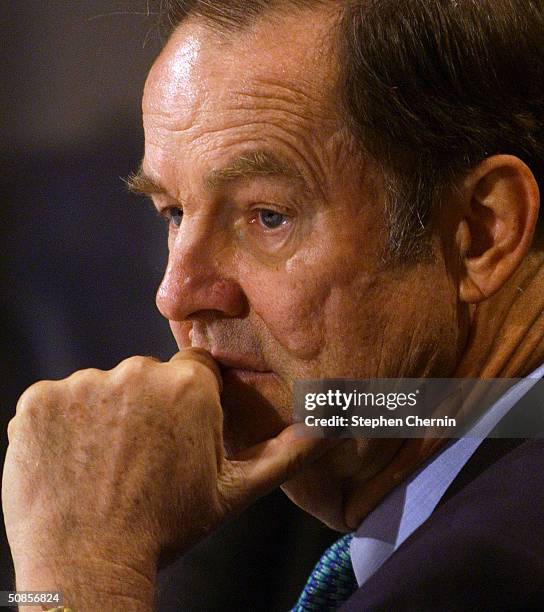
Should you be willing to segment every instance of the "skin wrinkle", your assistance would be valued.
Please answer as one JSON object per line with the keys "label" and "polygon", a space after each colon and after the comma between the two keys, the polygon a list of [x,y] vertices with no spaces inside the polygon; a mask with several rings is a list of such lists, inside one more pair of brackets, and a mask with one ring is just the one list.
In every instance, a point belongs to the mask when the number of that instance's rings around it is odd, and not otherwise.
{"label": "skin wrinkle", "polygon": [[[276,89],[281,88],[289,91],[288,86],[284,85],[280,85],[278,79],[266,79],[266,81],[272,81]],[[308,147],[304,141],[305,139],[305,134],[295,134],[295,138],[299,138],[301,142],[305,145],[306,153],[311,152],[311,147]],[[298,86],[294,92],[295,96],[298,95],[299,97],[304,95],[301,90]],[[319,47],[320,51],[318,52],[323,55],[324,50],[326,50],[326,47],[322,42]],[[229,44],[229,40],[223,40],[222,43],[224,45],[228,48]],[[202,123],[206,125],[207,121],[205,114],[203,117]],[[260,86],[261,84],[257,78],[256,86]],[[323,40],[328,38],[325,32]],[[317,178],[315,170],[314,171],[314,179]],[[210,129],[206,129],[207,133],[211,133]],[[310,97],[307,93],[305,97],[310,98]],[[289,146],[288,142],[283,143]],[[236,93],[239,93],[239,90],[236,90]],[[311,129],[311,125],[307,127]],[[223,127],[228,127],[228,124]],[[314,164],[316,161],[314,159]],[[293,91],[291,88],[291,92]],[[291,85],[291,83],[288,84]]]}
{"label": "skin wrinkle", "polygon": [[380,336],[380,345],[377,351],[378,361],[377,370],[381,372],[383,371],[387,371],[387,368],[385,367],[384,360],[385,356],[384,351],[384,339],[386,330],[386,326],[384,323]]}
{"label": "skin wrinkle", "polygon": [[[540,316],[535,318],[531,323],[531,328],[527,330],[516,346],[517,350],[511,357],[511,361],[508,368],[504,367],[501,371],[501,376],[509,375],[513,372],[518,375],[534,370],[539,364],[538,348],[540,348],[544,334],[544,307],[540,308]],[[526,363],[520,355],[523,351],[521,350],[524,349],[533,355],[532,360]]]}
{"label": "skin wrinkle", "polygon": [[297,83],[306,85],[307,91],[298,87],[296,82],[291,82],[284,84],[274,80],[261,78],[254,81],[246,83],[244,89],[235,89],[229,93],[233,98],[240,97],[269,99],[273,101],[285,102],[293,106],[303,108],[307,108],[309,104],[315,105],[314,112],[319,113],[328,114],[322,100],[317,96],[312,95],[310,90],[312,86],[311,82],[302,79]]}
{"label": "skin wrinkle", "polygon": [[[521,347],[526,346],[533,353],[534,347],[538,346],[540,338],[540,334],[535,334],[535,327],[538,321],[541,320],[541,327],[544,327],[544,322],[542,318],[544,311],[544,305],[540,305],[540,307],[536,308],[528,318],[526,314],[523,315],[523,324],[519,323],[518,324],[514,334],[514,340],[505,360],[505,365],[500,369],[499,376],[509,376],[513,369],[520,369],[520,366],[516,364],[515,357]],[[515,309],[513,304],[507,311],[507,315],[511,317],[516,315],[512,311]],[[536,275],[533,274],[522,284],[529,285]],[[495,343],[500,342],[501,338],[499,335]],[[534,338],[530,339],[533,334]]]}
{"label": "skin wrinkle", "polygon": [[[303,129],[298,132],[291,133],[284,127],[279,127],[276,122],[262,121],[242,122],[238,125],[231,125],[224,129],[220,129],[212,131],[209,130],[191,139],[190,142],[193,146],[206,145],[205,137],[222,134],[220,135],[225,139],[229,130],[239,130],[241,127],[248,131],[257,131],[270,127],[269,136],[274,138],[277,142],[292,153],[297,160],[302,169],[303,176],[309,176],[313,184],[323,190],[324,178],[323,170],[317,156],[311,154],[311,147]],[[304,154],[295,146],[295,142],[299,143],[304,150]],[[222,141],[221,147],[234,144],[227,141]],[[236,132],[238,139],[243,140],[243,133]]]}
{"label": "skin wrinkle", "polygon": [[[290,82],[285,84],[273,79],[264,79],[260,78],[253,83],[246,85],[254,89],[244,90],[233,90],[232,94],[250,97],[258,97],[262,96],[262,90],[268,91],[268,87],[278,91],[277,95],[271,95],[271,99],[283,100],[291,104],[296,104],[300,101],[302,108],[309,103],[316,105],[316,110],[319,110],[322,105],[322,100],[318,97],[313,95],[308,91],[298,88],[294,82]],[[310,81],[300,80],[310,89],[312,85]],[[326,109],[322,109],[324,113]]]}
{"label": "skin wrinkle", "polygon": [[[502,328],[510,315],[513,304],[509,304],[508,306],[494,315],[493,319],[489,319],[485,325],[490,330],[496,327]],[[496,343],[492,342],[486,345],[483,354],[481,347],[478,351],[482,353],[482,360],[484,363],[493,360],[493,355],[496,349]],[[474,343],[478,342],[476,331],[480,331],[477,327],[473,325],[473,333],[468,337],[465,352],[473,351]],[[475,314],[479,311],[478,305],[475,309]],[[482,377],[485,377],[485,372],[481,372]],[[499,359],[503,360],[503,355],[501,354]],[[513,352],[513,348],[509,350]],[[460,375],[463,375],[461,370]],[[498,375],[501,372],[497,372]]]}
{"label": "skin wrinkle", "polygon": [[[296,156],[300,162],[304,162],[304,166],[308,165],[307,156],[303,155],[294,145],[291,139],[299,140],[306,148],[310,148],[303,135],[303,130],[299,133],[295,133],[291,134],[286,128],[280,127],[274,122],[261,120],[249,122],[247,120],[237,123],[231,123],[214,130],[208,129],[204,129],[195,135],[192,135],[189,139],[190,144],[196,146],[206,144],[206,138],[213,136],[221,135],[222,139],[220,147],[231,146],[237,142],[246,142],[243,136],[244,132],[240,133],[240,128],[248,132],[258,132],[262,129],[267,128],[272,128],[275,132],[287,134],[287,138],[283,138],[275,133],[274,136],[281,144],[295,152]],[[235,131],[236,138],[232,143],[227,140],[230,131]],[[311,172],[314,182],[318,182],[316,179],[316,172]],[[208,152],[213,154],[213,148]],[[180,131],[174,129],[173,131]]]}
{"label": "skin wrinkle", "polygon": [[[303,112],[297,113],[292,111],[292,109],[287,110],[283,108],[279,108],[278,106],[271,106],[244,106],[241,104],[237,104],[236,106],[230,107],[225,110],[230,111],[237,112],[242,111],[261,112],[270,111],[276,113],[284,113],[286,116],[301,120],[305,119]],[[304,136],[304,130],[301,129],[300,136]],[[308,124],[305,129],[306,131],[309,129],[310,125]],[[315,121],[319,120],[316,116]]]}
{"label": "skin wrinkle", "polygon": [[[304,112],[304,105],[300,105],[300,109],[297,113],[297,105],[292,101],[272,96],[269,92],[263,91],[259,95],[255,94],[240,93],[237,97],[238,99],[234,102],[232,107],[225,107],[227,111],[233,110],[236,111],[240,110],[245,111],[270,111],[268,110],[283,112],[307,124],[307,117]],[[320,117],[316,113],[316,119],[321,119],[328,120],[329,118],[324,114]],[[262,102],[262,106],[255,105],[254,100],[258,100]],[[247,106],[242,105],[247,102]]]}
{"label": "skin wrinkle", "polygon": [[[232,108],[226,107],[227,111],[232,110],[253,111],[265,111],[269,110],[283,112],[300,120],[304,123],[308,123],[308,119],[304,111],[305,105],[300,104],[300,109],[297,113],[297,104],[291,100],[279,98],[264,90],[259,95],[240,92],[238,97],[243,99],[236,101]],[[315,112],[313,120],[323,120],[327,121],[331,119],[324,112],[321,116]],[[250,105],[243,107],[241,103],[245,102],[244,98],[249,98]],[[262,102],[262,106],[257,105],[252,101],[257,100]],[[284,103],[284,106],[279,104]]]}

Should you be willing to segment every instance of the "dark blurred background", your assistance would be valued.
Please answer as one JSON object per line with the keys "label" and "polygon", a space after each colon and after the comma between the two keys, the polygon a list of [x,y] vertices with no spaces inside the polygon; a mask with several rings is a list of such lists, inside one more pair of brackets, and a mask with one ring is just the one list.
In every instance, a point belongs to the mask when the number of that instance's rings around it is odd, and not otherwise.
{"label": "dark blurred background", "polygon": [[[156,15],[150,14],[145,0],[4,0],[0,1],[1,79],[0,149],[1,153],[0,273],[3,322],[0,333],[2,401],[0,431],[2,458],[7,444],[6,427],[21,391],[38,379],[65,377],[75,370],[92,366],[108,369],[131,354],[143,354],[167,358],[176,350],[167,325],[155,309],[154,296],[166,259],[166,232],[149,205],[126,194],[121,178],[137,167],[144,150],[140,117],[140,98],[145,76],[161,45]],[[293,604],[320,552],[336,537],[329,530],[291,505],[280,491],[266,497],[160,574],[158,593],[159,611],[190,610],[223,611],[286,610]],[[0,536],[0,590],[12,590],[14,578],[9,550],[3,529]]]}

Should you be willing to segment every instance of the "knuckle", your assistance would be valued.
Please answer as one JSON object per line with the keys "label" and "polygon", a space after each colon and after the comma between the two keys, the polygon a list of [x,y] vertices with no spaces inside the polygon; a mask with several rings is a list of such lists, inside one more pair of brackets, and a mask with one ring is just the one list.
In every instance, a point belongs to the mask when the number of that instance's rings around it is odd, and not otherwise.
{"label": "knuckle", "polygon": [[188,362],[181,368],[177,367],[172,377],[172,382],[178,394],[191,394],[191,396],[200,396],[204,392],[207,387],[205,384],[206,380],[203,375],[202,371],[205,367],[198,363]]}
{"label": "knuckle", "polygon": [[248,475],[245,466],[243,462],[228,462],[227,469],[223,469],[218,476],[218,504],[220,514],[224,516],[229,516],[238,506],[243,505],[248,495],[249,489],[247,481]]}
{"label": "knuckle", "polygon": [[178,371],[169,376],[169,387],[174,394],[174,398],[178,399],[187,393],[192,387],[192,383],[191,378],[184,372]]}
{"label": "knuckle", "polygon": [[120,363],[115,369],[116,373],[127,377],[140,376],[147,371],[154,365],[156,364],[155,360],[141,356],[131,356]]}
{"label": "knuckle", "polygon": [[208,382],[213,376],[208,367],[198,361],[185,361],[180,371],[180,375],[189,383],[200,386]]}
{"label": "knuckle", "polygon": [[76,371],[64,380],[59,382],[59,392],[56,403],[57,410],[66,415],[68,413],[75,414],[81,411],[84,406],[89,406],[94,404],[100,395],[104,373],[103,371],[93,368]]}
{"label": "knuckle", "polygon": [[8,443],[11,443],[14,438],[16,431],[16,417],[12,417],[8,423],[7,427],[7,431]]}
{"label": "knuckle", "polygon": [[198,380],[200,374],[198,366],[201,365],[196,362],[192,361],[187,361],[183,363],[183,367],[179,369],[180,377],[188,382],[194,382]]}
{"label": "knuckle", "polygon": [[104,374],[102,371],[95,368],[89,368],[87,369],[79,370],[71,374],[65,381],[66,384],[72,387],[86,387],[91,384],[98,380]]}
{"label": "knuckle", "polygon": [[53,381],[39,381],[28,388],[21,396],[17,404],[16,411],[17,415],[32,415],[38,410],[42,409],[44,405],[48,405],[55,393],[56,389],[56,383]]}
{"label": "knuckle", "polygon": [[288,462],[286,472],[289,475],[293,475],[297,473],[302,470],[305,464],[304,457],[296,454],[290,454],[292,455],[288,458]]}

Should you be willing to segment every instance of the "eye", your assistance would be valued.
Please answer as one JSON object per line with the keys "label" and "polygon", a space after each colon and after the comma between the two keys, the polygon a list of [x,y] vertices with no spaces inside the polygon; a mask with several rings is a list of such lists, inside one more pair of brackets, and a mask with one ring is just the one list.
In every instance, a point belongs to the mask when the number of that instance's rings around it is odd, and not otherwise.
{"label": "eye", "polygon": [[179,228],[182,222],[183,216],[183,209],[176,207],[172,207],[167,210],[166,215],[167,220],[170,225],[175,228]]}
{"label": "eye", "polygon": [[287,222],[288,218],[287,216],[276,211],[267,209],[258,209],[256,217],[253,221],[258,220],[261,225],[267,229],[270,230],[276,229],[282,225]]}

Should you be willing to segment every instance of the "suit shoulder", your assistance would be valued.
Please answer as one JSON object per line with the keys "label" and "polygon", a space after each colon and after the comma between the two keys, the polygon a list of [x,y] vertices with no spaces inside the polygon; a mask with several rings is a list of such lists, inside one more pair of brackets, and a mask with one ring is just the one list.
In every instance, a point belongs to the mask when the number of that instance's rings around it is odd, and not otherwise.
{"label": "suit shoulder", "polygon": [[440,506],[422,526],[411,535],[395,553],[344,606],[344,610],[398,609],[409,610],[508,609],[544,609],[544,440],[532,440],[522,444],[492,464]]}

